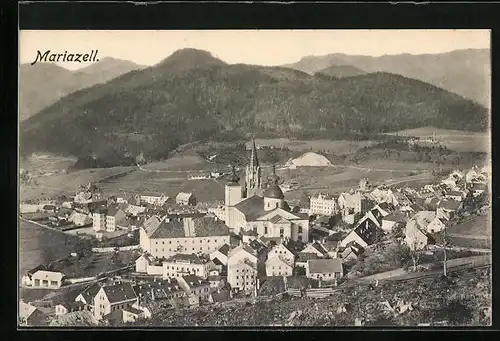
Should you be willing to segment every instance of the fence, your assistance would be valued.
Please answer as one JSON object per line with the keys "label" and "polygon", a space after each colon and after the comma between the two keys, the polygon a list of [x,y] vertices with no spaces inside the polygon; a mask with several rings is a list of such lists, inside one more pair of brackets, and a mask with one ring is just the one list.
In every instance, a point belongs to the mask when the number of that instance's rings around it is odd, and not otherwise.
{"label": "fence", "polygon": [[115,250],[122,251],[126,251],[135,250],[140,248],[140,245],[131,245],[133,246],[118,247],[114,247],[96,248],[92,248],[92,251],[98,253],[105,253],[114,252]]}
{"label": "fence", "polygon": [[324,298],[330,296],[331,296],[339,289],[333,288],[318,288],[316,289],[308,289],[304,291],[302,291],[299,289],[288,289],[287,292],[290,296],[298,297],[319,298]]}
{"label": "fence", "polygon": [[67,282],[71,284],[79,283],[84,282],[91,281],[96,279],[96,277],[85,277],[81,278],[73,278],[67,279]]}

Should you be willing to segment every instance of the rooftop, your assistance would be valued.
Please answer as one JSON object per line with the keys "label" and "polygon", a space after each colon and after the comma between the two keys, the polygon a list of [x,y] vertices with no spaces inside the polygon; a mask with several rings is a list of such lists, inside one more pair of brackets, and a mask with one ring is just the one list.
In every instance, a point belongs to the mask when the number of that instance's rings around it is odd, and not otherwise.
{"label": "rooftop", "polygon": [[208,262],[208,260],[201,258],[194,254],[177,254],[168,258],[165,262],[184,262],[192,264],[204,264]]}
{"label": "rooftop", "polygon": [[127,282],[122,283],[109,286],[102,287],[110,303],[115,303],[124,301],[129,300],[136,299],[137,297],[135,293],[131,284]]}
{"label": "rooftop", "polygon": [[332,259],[312,259],[308,260],[307,264],[310,273],[342,273],[343,269],[341,260],[337,258]]}

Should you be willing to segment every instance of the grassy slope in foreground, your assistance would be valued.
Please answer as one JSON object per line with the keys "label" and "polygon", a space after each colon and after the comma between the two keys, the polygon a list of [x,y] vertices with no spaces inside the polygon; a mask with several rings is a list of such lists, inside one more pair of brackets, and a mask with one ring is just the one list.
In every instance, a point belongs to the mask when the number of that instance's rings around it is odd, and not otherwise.
{"label": "grassy slope in foreground", "polygon": [[[159,326],[268,326],[273,325],[286,326],[353,326],[356,318],[367,320],[366,325],[380,325],[415,326],[421,323],[432,323],[446,320],[448,325],[466,325],[471,326],[490,325],[491,321],[484,312],[491,304],[491,278],[489,269],[477,269],[470,272],[460,272],[457,277],[451,276],[448,280],[436,277],[404,282],[383,284],[371,289],[365,286],[353,288],[329,298],[320,300],[306,300],[302,299],[284,300],[277,302],[264,302],[253,305],[239,305],[231,307],[207,307],[191,311],[187,310],[161,313],[146,321],[137,323],[136,325]],[[387,313],[373,305],[386,301],[394,307],[400,299],[412,303],[413,310],[396,316],[391,313]],[[337,309],[345,306],[346,312],[338,313]],[[289,319],[294,311],[297,318]]]}

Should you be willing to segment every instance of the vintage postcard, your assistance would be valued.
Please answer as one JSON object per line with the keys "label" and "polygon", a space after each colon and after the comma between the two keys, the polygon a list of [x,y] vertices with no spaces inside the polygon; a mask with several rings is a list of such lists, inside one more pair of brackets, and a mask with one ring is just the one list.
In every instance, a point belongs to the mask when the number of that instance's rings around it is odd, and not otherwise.
{"label": "vintage postcard", "polygon": [[490,30],[260,30],[52,31],[21,30],[19,37],[19,327],[229,327],[446,326],[490,326],[492,305],[491,256],[491,89]]}

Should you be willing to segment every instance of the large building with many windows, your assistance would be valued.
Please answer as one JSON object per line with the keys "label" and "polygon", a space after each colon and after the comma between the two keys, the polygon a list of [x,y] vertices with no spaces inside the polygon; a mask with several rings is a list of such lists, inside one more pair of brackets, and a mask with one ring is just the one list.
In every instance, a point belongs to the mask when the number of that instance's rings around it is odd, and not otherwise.
{"label": "large building with many windows", "polygon": [[332,195],[328,195],[319,193],[319,194],[310,198],[310,209],[309,213],[313,215],[314,214],[319,215],[330,216],[334,215],[338,212],[337,207],[337,201]]}
{"label": "large building with many windows", "polygon": [[139,231],[140,237],[140,245],[143,251],[148,252],[151,256],[159,258],[167,258],[177,254],[210,254],[218,249],[225,244],[230,244],[229,228],[222,221],[216,218],[209,217],[193,218],[189,217],[183,218],[161,218],[157,216],[153,216],[146,221]]}

